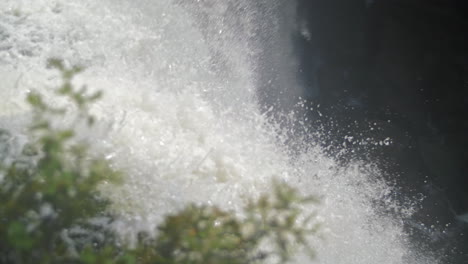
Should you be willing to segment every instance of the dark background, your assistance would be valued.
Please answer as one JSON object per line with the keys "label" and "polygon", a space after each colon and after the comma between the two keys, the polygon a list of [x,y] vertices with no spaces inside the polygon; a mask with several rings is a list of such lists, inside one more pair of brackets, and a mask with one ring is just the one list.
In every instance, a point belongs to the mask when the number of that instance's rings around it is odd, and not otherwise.
{"label": "dark background", "polygon": [[[299,18],[298,24],[305,29],[294,38],[296,52],[300,60],[300,76],[306,88],[307,100],[315,106],[320,105],[320,115],[316,108],[307,114],[326,132],[321,142],[329,147],[330,155],[339,154],[344,163],[354,158],[379,160],[379,165],[385,170],[388,180],[396,182],[401,191],[394,194],[401,201],[418,197],[422,194],[426,197],[419,205],[420,209],[406,226],[415,240],[429,241],[432,247],[443,252],[448,256],[447,263],[468,263],[468,223],[461,218],[468,210],[468,0],[300,0],[298,8]],[[387,146],[378,143],[387,137],[391,137],[391,144]],[[345,136],[355,136],[343,146]]]}

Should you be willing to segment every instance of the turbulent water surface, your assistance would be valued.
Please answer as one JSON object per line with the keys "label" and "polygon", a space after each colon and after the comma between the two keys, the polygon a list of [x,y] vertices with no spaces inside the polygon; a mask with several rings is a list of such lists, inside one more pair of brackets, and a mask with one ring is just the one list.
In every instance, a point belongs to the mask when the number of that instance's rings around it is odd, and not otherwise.
{"label": "turbulent water surface", "polygon": [[[382,178],[379,171],[369,164],[356,163],[346,167],[340,167],[334,159],[326,157],[318,146],[290,136],[295,134],[262,111],[259,102],[276,101],[287,110],[302,93],[294,74],[296,70],[289,35],[298,28],[293,20],[295,7],[292,1],[206,0],[79,0],[1,0],[0,5],[0,76],[2,80],[0,112],[0,125],[14,131],[21,137],[29,110],[24,101],[25,94],[32,89],[44,87],[56,80],[55,74],[44,67],[49,57],[62,57],[67,63],[83,65],[87,69],[76,81],[104,91],[106,96],[91,109],[101,122],[87,135],[96,152],[106,156],[115,167],[126,172],[125,184],[119,187],[103,187],[104,194],[113,201],[113,210],[121,216],[116,227],[123,236],[135,234],[136,230],[152,228],[167,213],[174,212],[190,202],[218,205],[231,211],[242,208],[244,199],[270,190],[271,180],[274,176],[297,187],[302,193],[319,195],[323,203],[304,209],[308,212],[318,211],[317,221],[324,222],[319,238],[311,238],[318,253],[317,263],[339,264],[437,263],[427,252],[411,243],[403,228],[403,222],[412,213],[411,203],[403,206],[390,198],[394,191]],[[297,263],[310,263],[306,258],[298,257]],[[293,123],[300,124],[299,118],[289,115]]]}

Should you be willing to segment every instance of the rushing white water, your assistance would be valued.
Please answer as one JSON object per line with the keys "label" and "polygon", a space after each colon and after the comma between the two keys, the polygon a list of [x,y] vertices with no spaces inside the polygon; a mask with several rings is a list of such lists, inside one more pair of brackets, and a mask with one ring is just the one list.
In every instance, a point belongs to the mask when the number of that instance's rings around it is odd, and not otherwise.
{"label": "rushing white water", "polygon": [[[318,253],[317,263],[346,264],[437,263],[428,254],[411,246],[400,222],[410,214],[411,208],[401,207],[388,198],[391,189],[371,165],[359,164],[343,168],[322,153],[321,148],[304,143],[292,154],[286,142],[287,129],[276,125],[259,110],[257,87],[261,72],[283,75],[272,79],[272,93],[277,94],[278,86],[285,90],[280,100],[284,105],[301,94],[294,80],[294,64],[287,32],[293,31],[294,4],[287,1],[209,0],[79,0],[3,0],[0,4],[0,76],[2,80],[0,112],[0,125],[21,134],[28,110],[23,98],[30,89],[42,87],[54,81],[52,73],[43,67],[49,57],[61,57],[71,64],[84,65],[87,69],[76,81],[104,91],[106,96],[91,109],[99,120],[99,127],[88,134],[96,152],[106,156],[117,167],[128,174],[122,187],[103,187],[105,194],[112,199],[114,210],[122,217],[117,229],[124,235],[130,235],[138,230],[152,228],[167,213],[176,211],[189,202],[213,204],[229,210],[240,210],[246,196],[251,197],[270,190],[271,178],[276,177],[298,187],[302,193],[322,196],[322,204],[304,209],[308,212],[318,211],[318,220],[324,223],[320,238],[312,238]],[[299,257],[297,263],[308,263],[308,259]],[[382,213],[390,210],[396,213],[391,217]]]}

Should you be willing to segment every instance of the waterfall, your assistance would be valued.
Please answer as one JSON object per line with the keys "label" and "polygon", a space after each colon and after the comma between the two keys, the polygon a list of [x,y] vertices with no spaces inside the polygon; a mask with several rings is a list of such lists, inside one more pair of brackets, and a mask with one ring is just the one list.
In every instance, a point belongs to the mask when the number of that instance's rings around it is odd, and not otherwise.
{"label": "waterfall", "polygon": [[[298,188],[301,193],[319,195],[321,203],[304,210],[317,213],[317,220],[323,223],[319,238],[314,237],[311,242],[318,254],[317,263],[340,264],[438,263],[429,253],[411,242],[402,224],[413,212],[412,203],[404,204],[393,199],[396,190],[383,179],[381,172],[371,164],[357,162],[345,167],[325,155],[319,144],[294,137],[290,127],[276,120],[267,113],[291,110],[302,93],[295,74],[297,70],[290,35],[296,28],[294,19],[295,7],[293,1],[279,0],[79,0],[3,0],[0,4],[0,75],[2,79],[0,113],[0,127],[11,129],[21,141],[29,111],[24,99],[29,90],[50,86],[55,82],[54,74],[45,68],[46,60],[52,57],[62,58],[69,65],[83,65],[86,69],[75,81],[104,92],[104,97],[91,108],[99,123],[92,131],[82,131],[92,145],[94,152],[107,158],[113,165],[127,175],[122,186],[102,186],[103,193],[113,201],[112,210],[121,217],[115,227],[123,236],[130,236],[140,230],[153,228],[166,214],[176,212],[190,202],[216,205],[228,210],[240,211],[247,197],[255,197],[270,190],[272,178],[277,178]],[[294,123],[301,123],[299,112],[285,115]],[[298,256],[297,263],[309,263],[306,257]],[[272,104],[269,112],[262,111],[264,104]]]}

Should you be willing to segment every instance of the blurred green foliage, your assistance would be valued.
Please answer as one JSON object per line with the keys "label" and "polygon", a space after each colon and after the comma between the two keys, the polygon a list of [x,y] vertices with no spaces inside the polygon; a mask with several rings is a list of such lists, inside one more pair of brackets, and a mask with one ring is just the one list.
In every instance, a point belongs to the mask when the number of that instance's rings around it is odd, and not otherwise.
{"label": "blurred green foliage", "polygon": [[[244,212],[239,216],[212,206],[190,205],[177,214],[167,216],[157,228],[156,237],[145,233],[139,233],[136,245],[128,245],[121,241],[115,231],[109,227],[115,217],[106,211],[109,201],[99,196],[98,185],[104,182],[119,184],[123,174],[113,170],[105,160],[90,157],[86,142],[80,142],[75,135],[76,127],[85,124],[92,127],[94,119],[88,112],[89,105],[101,97],[101,92],[89,94],[85,86],[78,89],[72,85],[73,77],[83,70],[79,67],[66,67],[61,60],[49,60],[49,66],[59,71],[63,82],[53,91],[67,101],[66,107],[52,107],[38,92],[32,92],[26,97],[34,112],[30,128],[30,142],[23,147],[21,155],[4,154],[0,159],[0,264],[7,263],[71,263],[94,264],[116,263],[120,264],[145,263],[238,264],[271,261],[282,263],[289,261],[298,247],[304,247],[313,258],[313,252],[307,243],[307,236],[316,232],[318,226],[310,222],[314,217],[302,218],[302,204],[317,201],[312,197],[301,197],[292,187],[275,182],[273,193],[248,202]],[[5,130],[0,130],[0,150],[7,151],[7,139],[12,136]],[[53,121],[66,117],[72,117],[65,127]]]}
{"label": "blurred green foliage", "polygon": [[33,110],[33,116],[30,128],[31,142],[23,147],[22,154],[7,164],[1,164],[2,176],[0,187],[0,263],[60,263],[79,256],[80,245],[77,238],[73,238],[73,230],[88,229],[92,220],[109,217],[104,214],[109,201],[101,198],[97,195],[96,186],[104,181],[115,182],[119,179],[119,174],[111,169],[103,159],[88,159],[86,144],[73,141],[74,133],[73,127],[84,121],[91,124],[93,119],[87,112],[88,105],[99,98],[100,93],[86,96],[84,88],[76,92],[71,83],[72,78],[82,70],[77,67],[66,69],[60,60],[51,60],[49,65],[62,73],[62,85],[55,90],[56,93],[74,102],[78,109],[78,115],[69,127],[63,128],[53,124],[52,119],[68,115],[66,107],[52,107],[47,104],[39,93],[32,92],[26,97]]}

